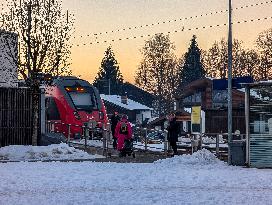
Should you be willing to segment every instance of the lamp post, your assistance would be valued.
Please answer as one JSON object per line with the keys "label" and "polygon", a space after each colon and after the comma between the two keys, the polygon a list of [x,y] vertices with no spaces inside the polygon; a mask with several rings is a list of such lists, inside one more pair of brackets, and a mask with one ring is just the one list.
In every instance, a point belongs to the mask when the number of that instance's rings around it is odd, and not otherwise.
{"label": "lamp post", "polygon": [[231,157],[230,146],[230,142],[232,142],[232,0],[229,0],[229,22],[228,41],[228,146],[228,163],[231,164]]}

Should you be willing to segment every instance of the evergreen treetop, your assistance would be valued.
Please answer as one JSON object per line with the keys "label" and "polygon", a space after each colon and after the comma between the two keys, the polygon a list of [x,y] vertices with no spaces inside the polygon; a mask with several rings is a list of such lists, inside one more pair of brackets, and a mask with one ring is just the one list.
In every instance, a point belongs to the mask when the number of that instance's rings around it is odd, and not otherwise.
{"label": "evergreen treetop", "polygon": [[103,57],[99,71],[93,83],[98,89],[100,93],[107,94],[109,94],[109,90],[111,94],[120,94],[122,90],[123,78],[122,74],[121,74],[119,66],[112,49],[110,45],[106,50],[105,52],[105,56]]}
{"label": "evergreen treetop", "polygon": [[201,59],[201,50],[200,50],[196,41],[196,37],[197,36],[193,35],[190,46],[188,50],[189,51],[185,53],[185,58],[183,66],[181,69],[181,83],[183,86],[186,85],[195,80],[197,80],[204,77],[205,75],[205,71],[202,64]]}

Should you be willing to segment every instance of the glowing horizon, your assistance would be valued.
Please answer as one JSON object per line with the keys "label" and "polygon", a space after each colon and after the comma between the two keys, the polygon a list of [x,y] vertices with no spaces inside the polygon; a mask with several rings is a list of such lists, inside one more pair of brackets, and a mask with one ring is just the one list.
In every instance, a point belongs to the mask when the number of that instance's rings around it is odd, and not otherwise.
{"label": "glowing horizon", "polygon": [[[184,27],[184,32],[176,32],[170,34],[170,38],[176,47],[175,53],[178,58],[187,50],[191,38],[195,33],[200,48],[207,50],[214,42],[227,37],[228,33],[227,26],[201,29],[204,26],[228,24],[228,13],[224,12],[214,13],[217,11],[223,11],[228,9],[228,0],[196,0],[192,1],[186,0],[101,0],[63,0],[63,10],[68,10],[75,15],[75,30],[74,37],[71,42],[73,46],[71,51],[72,53],[71,69],[75,75],[92,82],[97,74],[106,48],[111,45],[115,54],[125,81],[134,83],[134,76],[141,59],[140,49],[143,47],[144,43],[149,37],[118,41],[118,39],[151,35],[152,36],[157,33],[165,33],[180,30]],[[254,42],[260,32],[272,27],[272,19],[239,24],[234,22],[268,17],[272,17],[270,13],[272,9],[272,0],[268,3],[264,0],[233,0],[233,38],[238,39],[243,41],[246,48],[254,48]],[[184,20],[184,18],[189,16],[198,17]],[[95,36],[93,34],[101,32],[104,34]],[[208,15],[200,16],[201,14],[212,13],[212,15]],[[136,25],[137,29],[127,29]],[[249,8],[240,8],[248,4]],[[183,19],[175,21],[167,22],[175,19]],[[153,26],[143,26],[147,25],[156,24]],[[255,5],[262,2],[262,5]],[[126,28],[125,32],[121,29]],[[0,0],[0,6],[3,0]],[[109,32],[113,30],[118,32]],[[102,43],[96,43],[97,40]],[[197,30],[194,28],[201,28]]]}

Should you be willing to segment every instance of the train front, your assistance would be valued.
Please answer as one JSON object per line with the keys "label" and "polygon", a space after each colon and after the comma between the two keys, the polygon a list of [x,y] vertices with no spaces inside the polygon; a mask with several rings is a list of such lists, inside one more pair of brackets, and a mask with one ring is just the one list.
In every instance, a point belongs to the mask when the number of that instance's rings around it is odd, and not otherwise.
{"label": "train front", "polygon": [[54,96],[60,115],[62,125],[59,129],[68,137],[68,126],[70,126],[70,137],[75,139],[84,137],[83,136],[86,132],[82,127],[87,125],[87,134],[95,138],[98,138],[102,136],[102,128],[106,125],[108,121],[106,111],[97,89],[86,81],[73,77],[60,77],[55,82],[55,92],[52,92],[53,97]]}

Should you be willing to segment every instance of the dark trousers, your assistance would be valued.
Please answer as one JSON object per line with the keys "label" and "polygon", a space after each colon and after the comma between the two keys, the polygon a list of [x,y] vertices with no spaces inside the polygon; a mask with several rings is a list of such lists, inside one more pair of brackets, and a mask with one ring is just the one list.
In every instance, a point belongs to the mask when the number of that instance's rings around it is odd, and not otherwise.
{"label": "dark trousers", "polygon": [[116,149],[117,147],[117,138],[115,137],[113,137],[113,148]]}
{"label": "dark trousers", "polygon": [[176,141],[170,141],[170,145],[172,148],[174,152],[174,154],[177,154],[177,145]]}
{"label": "dark trousers", "polygon": [[114,131],[116,130],[112,129],[113,143],[113,148],[116,149],[117,147],[117,138],[113,135],[115,134]]}

